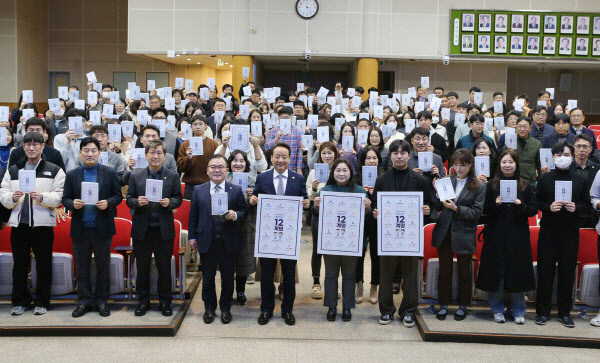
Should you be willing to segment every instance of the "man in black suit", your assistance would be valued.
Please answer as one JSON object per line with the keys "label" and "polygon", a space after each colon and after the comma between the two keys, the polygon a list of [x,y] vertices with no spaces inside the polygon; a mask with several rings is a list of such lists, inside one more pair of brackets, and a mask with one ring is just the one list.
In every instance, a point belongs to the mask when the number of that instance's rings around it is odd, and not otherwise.
{"label": "man in black suit", "polygon": [[[407,327],[413,327],[415,323],[414,315],[417,308],[419,299],[418,276],[418,257],[406,256],[380,256],[380,269],[379,308],[381,315],[379,323],[383,325],[389,324],[393,318],[396,308],[394,304],[392,287],[398,265],[401,267],[403,298],[398,311],[403,320],[403,324]],[[395,191],[399,192],[416,191],[423,192],[423,202],[422,211],[425,216],[430,216],[432,202],[429,183],[424,177],[409,168],[410,150],[410,144],[405,140],[395,140],[390,146],[390,157],[393,163],[393,168],[377,178],[372,199],[373,214],[376,219],[379,213],[377,209],[377,192]]]}
{"label": "man in black suit", "polygon": [[489,17],[487,15],[483,15],[482,18],[482,20],[480,24],[480,28],[489,28],[490,26]]}
{"label": "man in black suit", "polygon": [[[68,172],[66,177],[62,201],[66,209],[72,212],[71,230],[70,234],[73,240],[73,248],[77,272],[78,294],[78,305],[72,313],[72,317],[77,318],[92,310],[95,305],[100,315],[105,317],[110,315],[110,310],[107,304],[110,287],[110,276],[109,272],[112,237],[116,234],[114,219],[116,215],[116,207],[123,200],[119,179],[115,169],[98,163],[100,146],[98,141],[91,137],[85,137],[80,144],[80,155],[83,165]],[[97,272],[95,289],[93,293],[90,278],[90,267],[93,252]],[[95,204],[86,204],[83,199],[88,199],[81,193],[88,193],[92,199],[95,192],[98,200]],[[94,183],[96,191],[84,187],[82,182]]]}
{"label": "man in black suit", "polygon": [[587,52],[587,47],[585,43],[585,38],[584,40],[583,38],[579,40],[579,44],[576,49],[578,51],[582,51]]}
{"label": "man in black suit", "polygon": [[466,15],[465,17],[465,21],[463,23],[463,27],[473,27],[473,23],[470,15]]}
{"label": "man in black suit", "polygon": [[554,18],[550,17],[547,18],[547,22],[544,28],[550,30],[555,29]]}
{"label": "man in black suit", "polygon": [[518,16],[516,16],[514,21],[512,25],[512,28],[521,29],[523,26],[523,24],[520,17]]}
{"label": "man in black suit", "polygon": [[[275,168],[258,175],[253,194],[249,201],[253,207],[258,203],[258,195],[262,194],[294,196],[303,196],[302,204],[306,210],[310,204],[307,196],[305,179],[302,175],[289,170],[291,151],[290,146],[284,143],[277,143],[272,149],[271,163]],[[260,325],[266,325],[272,317],[275,304],[274,276],[277,260],[272,258],[259,258],[262,271],[261,280],[261,313],[258,319]],[[283,317],[287,325],[295,325],[295,319],[292,311],[296,293],[295,288],[295,268],[298,261],[287,259],[279,259],[283,275],[283,291],[284,297],[281,307]]]}
{"label": "man in black suit", "polygon": [[564,19],[564,23],[561,25],[561,29],[565,30],[569,30],[573,28],[572,27],[570,24],[570,19],[569,17],[565,17]]}
{"label": "man in black suit", "polygon": [[479,49],[489,49],[488,38],[487,36],[482,36],[480,39]]}
{"label": "man in black suit", "polygon": [[520,38],[516,37],[515,38],[511,47],[511,49],[522,49],[522,47],[520,43]]}
{"label": "man in black suit", "polygon": [[569,132],[571,124],[570,117],[566,114],[556,114],[555,133],[550,134],[543,137],[542,144],[542,148],[552,148],[556,143],[563,142],[573,145],[575,133]]}
{"label": "man in black suit", "polygon": [[594,47],[593,52],[600,52],[600,40],[596,40],[595,42],[595,46]]}
{"label": "man in black suit", "polygon": [[531,38],[530,42],[528,46],[528,49],[531,50],[536,50],[538,49],[537,40],[536,38]]}
{"label": "man in black suit", "polygon": [[553,38],[547,38],[546,40],[546,44],[544,48],[544,50],[554,50]]}
{"label": "man in black suit", "polygon": [[[139,303],[135,311],[135,316],[143,316],[150,308],[150,268],[153,251],[158,274],[157,288],[159,297],[159,309],[164,316],[172,316],[171,257],[173,253],[175,235],[173,210],[178,208],[182,203],[182,197],[179,174],[162,166],[167,152],[163,142],[159,140],[153,140],[146,145],[145,150],[148,167],[134,170],[130,176],[126,204],[133,211],[131,234],[137,267],[136,286]],[[150,201],[146,193],[146,184],[149,179],[162,181],[162,190],[161,197],[158,202]]]}
{"label": "man in black suit", "polygon": [[[234,289],[235,256],[242,249],[244,241],[241,235],[241,224],[247,215],[247,206],[243,192],[240,187],[224,181],[228,173],[227,161],[223,155],[215,154],[210,157],[206,168],[210,181],[196,186],[193,193],[190,213],[189,230],[189,237],[190,247],[200,253],[203,274],[202,297],[205,307],[204,321],[207,325],[213,322],[217,305],[217,299],[215,285],[215,277],[218,265],[221,275],[221,295],[219,301],[222,323],[227,324],[231,322],[232,318],[230,311]],[[215,198],[216,195],[226,195],[227,202],[220,210],[213,201],[223,201]]]}
{"label": "man in black suit", "polygon": [[530,18],[531,22],[528,24],[528,28],[531,29],[537,29],[539,28],[539,24],[537,22],[537,18],[538,17],[534,16]]}

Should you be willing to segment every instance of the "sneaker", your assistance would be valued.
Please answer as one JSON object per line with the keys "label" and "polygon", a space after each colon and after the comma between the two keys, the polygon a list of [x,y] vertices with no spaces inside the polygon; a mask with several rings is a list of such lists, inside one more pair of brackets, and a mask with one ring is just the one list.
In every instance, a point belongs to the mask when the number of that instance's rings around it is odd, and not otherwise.
{"label": "sneaker", "polygon": [[324,295],[321,285],[317,284],[316,284],[312,286],[312,292],[311,297],[314,299],[322,299]]}
{"label": "sneaker", "polygon": [[557,318],[559,322],[560,322],[566,327],[570,328],[574,328],[575,325],[571,318],[568,316],[562,316],[557,317]]}
{"label": "sneaker", "polygon": [[535,321],[536,324],[539,325],[546,325],[547,321],[548,321],[548,317],[541,315],[537,315]]}
{"label": "sneaker", "polygon": [[250,276],[247,276],[246,284],[254,284],[255,282],[255,280],[253,276],[252,275],[248,275]]}
{"label": "sneaker", "polygon": [[364,292],[363,287],[363,282],[357,282],[356,285],[355,296],[355,300],[356,304],[361,304],[363,299],[362,297]]}
{"label": "sneaker", "polygon": [[46,307],[36,306],[34,310],[34,315],[44,315],[47,311]]}
{"label": "sneaker", "polygon": [[384,314],[386,315],[382,315],[379,319],[379,324],[384,325],[386,325],[390,323],[393,319],[393,317],[389,314]]}
{"label": "sneaker", "polygon": [[412,314],[408,314],[404,316],[403,321],[403,325],[408,328],[410,328],[414,327],[415,323],[415,320],[413,315]]}
{"label": "sneaker", "polygon": [[600,327],[600,312],[595,318],[590,321],[590,324],[597,327]]}
{"label": "sneaker", "polygon": [[498,323],[505,323],[505,319],[504,314],[500,313],[496,313],[492,316],[494,316],[494,321]]}
{"label": "sneaker", "polygon": [[11,311],[11,315],[15,316],[22,315],[25,311],[27,309],[23,306],[14,306]]}
{"label": "sneaker", "polygon": [[372,283],[370,291],[370,297],[369,302],[372,304],[376,304],[378,300],[378,285],[373,285]]}
{"label": "sneaker", "polygon": [[525,317],[523,316],[518,316],[514,317],[514,322],[517,324],[521,325],[525,323]]}

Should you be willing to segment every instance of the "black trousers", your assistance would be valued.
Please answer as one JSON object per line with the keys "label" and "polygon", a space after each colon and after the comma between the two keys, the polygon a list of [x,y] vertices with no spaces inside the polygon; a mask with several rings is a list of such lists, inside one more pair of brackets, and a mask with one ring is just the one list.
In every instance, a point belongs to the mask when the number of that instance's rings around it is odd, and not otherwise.
{"label": "black trousers", "polygon": [[[50,303],[52,276],[52,247],[54,239],[53,227],[30,227],[24,224],[22,224],[15,228],[12,228],[11,235],[11,245],[14,263],[12,273],[13,280],[12,297],[11,299],[13,306],[29,306],[33,300],[36,307],[37,306],[48,308]],[[36,260],[37,279],[36,282],[36,296],[34,301],[28,288],[28,276],[31,259],[30,254],[32,249]]]}
{"label": "black trousers", "polygon": [[208,252],[200,254],[203,275],[202,290],[202,298],[205,305],[205,309],[215,311],[217,306],[217,301],[215,281],[216,272],[218,265],[221,275],[221,292],[219,302],[219,307],[222,312],[230,311],[232,302],[232,295],[234,291],[234,284],[235,262],[236,254],[227,253],[224,248],[224,241],[219,238],[213,240]]}
{"label": "black trousers", "polygon": [[171,259],[173,253],[174,243],[172,240],[163,240],[159,227],[149,227],[144,240],[133,239],[133,246],[136,259],[137,276],[136,277],[136,290],[140,304],[150,304],[150,270],[152,258],[152,253],[154,252],[155,263],[158,273],[157,289],[160,304],[167,305],[172,302],[172,292]]}
{"label": "black trousers", "polygon": [[[377,249],[377,225],[375,220],[365,222],[363,251],[362,256],[358,258],[356,272],[356,282],[364,282],[364,264],[367,247],[369,247],[371,262],[371,285],[379,285],[380,279],[380,260]],[[398,282],[401,277],[397,277],[402,275],[397,273],[394,278],[394,282]]]}
{"label": "black trousers", "polygon": [[551,241],[545,240],[538,245],[538,255],[537,270],[538,274],[537,291],[536,312],[538,315],[549,316],[551,311],[551,306],[553,290],[553,284],[556,270],[558,273],[557,301],[558,307],[558,316],[569,316],[573,303],[573,287],[575,276],[575,269],[577,265],[578,247],[578,243],[568,243],[562,238],[557,238]]}
{"label": "black trousers", "polygon": [[400,316],[408,314],[414,314],[417,309],[419,299],[418,270],[418,257],[408,256],[380,256],[381,282],[378,292],[379,307],[381,315],[389,314],[394,315],[396,308],[393,299],[393,285],[396,281],[396,272],[400,269],[402,276],[402,285],[403,297],[398,311]]}
{"label": "black trousers", "polygon": [[[274,275],[276,267],[277,259],[265,258],[260,258],[261,270],[261,307],[260,305],[261,312],[273,312],[275,305],[275,296]],[[296,294],[295,281],[295,268],[298,261],[294,260],[280,259],[283,278],[283,288],[284,298],[281,305],[281,309],[282,313],[292,313]]]}
{"label": "black trousers", "polygon": [[184,189],[183,198],[185,199],[192,200],[193,192],[193,190],[196,185],[188,184],[186,182]]}
{"label": "black trousers", "polygon": [[[106,304],[108,300],[110,288],[110,250],[112,238],[102,238],[98,235],[97,228],[84,228],[79,239],[73,239],[73,248],[77,273],[77,281],[78,303],[83,305]],[[96,270],[96,276],[95,291],[92,292],[90,277],[90,269],[92,252],[94,255]]]}
{"label": "black trousers", "polygon": [[[438,284],[438,300],[440,305],[448,305],[452,302],[453,264],[454,251],[452,251],[450,230],[441,245],[438,248],[439,267]],[[456,254],[457,258],[458,276],[458,292],[457,301],[459,305],[467,306],[471,304],[472,292],[472,270],[471,266],[472,254]]]}
{"label": "black trousers", "polygon": [[311,263],[312,277],[315,278],[319,278],[322,264],[322,255],[317,253],[318,247],[318,227],[319,219],[317,215],[312,215],[311,228],[312,238],[313,242],[313,246],[311,259]]}

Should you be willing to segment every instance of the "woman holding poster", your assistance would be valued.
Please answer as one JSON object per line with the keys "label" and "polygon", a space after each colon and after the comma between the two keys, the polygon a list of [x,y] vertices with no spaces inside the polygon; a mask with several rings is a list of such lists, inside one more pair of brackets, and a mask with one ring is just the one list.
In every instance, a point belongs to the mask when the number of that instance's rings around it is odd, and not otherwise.
{"label": "woman holding poster", "polygon": [[[485,195],[485,186],[475,177],[474,158],[470,151],[466,149],[457,149],[450,160],[457,174],[450,177],[451,186],[454,190],[455,198],[436,201],[435,208],[441,212],[432,234],[432,246],[438,248],[439,265],[438,288],[438,297],[440,308],[436,316],[440,320],[444,320],[448,312],[448,306],[452,301],[453,261],[454,254],[457,254],[458,268],[458,301],[459,307],[453,318],[458,321],[463,320],[467,317],[467,306],[471,304],[472,288],[472,280],[471,259],[476,250],[476,242],[477,222],[482,213]],[[437,192],[442,195],[441,191]]]}
{"label": "woman holding poster", "polygon": [[[335,321],[337,313],[337,303],[338,279],[341,268],[342,278],[342,295],[343,305],[342,320],[348,322],[352,317],[350,309],[355,307],[354,293],[355,289],[355,274],[358,257],[347,255],[332,255],[324,254],[325,266],[325,293],[324,306],[328,306],[327,321]],[[327,184],[319,193],[324,192],[356,193],[366,195],[365,189],[355,183],[351,163],[345,159],[337,159],[332,165]],[[330,232],[345,239],[344,234],[349,233],[352,227],[347,221],[345,216],[338,216],[337,222]],[[365,219],[371,217],[370,199],[364,198],[364,205],[366,213]],[[321,205],[321,196],[315,198],[314,208],[317,215],[319,214]],[[350,235],[346,238],[351,239]]]}
{"label": "woman holding poster", "polygon": [[[526,308],[524,292],[534,290],[536,286],[532,262],[532,255],[529,237],[529,229],[528,218],[537,214],[537,205],[533,187],[526,181],[520,177],[519,162],[517,152],[512,149],[507,149],[501,154],[497,172],[497,177],[487,184],[484,211],[488,218],[484,232],[484,241],[476,287],[489,293],[488,301],[496,322],[505,323],[504,310],[504,292],[508,293],[511,304],[513,318],[516,324],[524,324]],[[504,201],[501,195],[501,183],[512,184],[516,191],[516,199],[512,201]]]}

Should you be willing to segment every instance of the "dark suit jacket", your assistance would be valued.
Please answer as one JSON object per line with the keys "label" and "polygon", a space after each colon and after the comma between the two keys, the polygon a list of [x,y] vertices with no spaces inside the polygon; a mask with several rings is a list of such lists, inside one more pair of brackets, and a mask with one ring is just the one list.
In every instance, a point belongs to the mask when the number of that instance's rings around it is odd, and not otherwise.
{"label": "dark suit jacket", "polygon": [[[116,234],[116,230],[114,220],[116,216],[116,207],[121,203],[123,198],[120,183],[115,169],[104,165],[98,165],[98,173],[97,177],[98,189],[98,200],[107,200],[108,206],[105,210],[97,209],[96,221],[98,233],[104,238],[111,237]],[[74,199],[81,199],[81,186],[84,174],[83,167],[77,167],[67,173],[65,181],[62,202],[64,207],[72,213],[71,229],[70,234],[71,238],[80,238],[82,228],[83,208],[75,209],[73,203]]]}
{"label": "dark suit jacket", "polygon": [[136,169],[132,172],[129,179],[126,203],[131,210],[132,216],[132,221],[131,238],[141,240],[145,239],[152,210],[155,208],[158,210],[162,240],[172,240],[175,238],[174,219],[173,210],[179,208],[183,200],[180,183],[179,174],[163,166],[161,168],[161,174],[163,182],[162,197],[171,199],[167,208],[163,207],[158,203],[152,202],[144,206],[139,206],[138,201],[138,196],[145,196],[146,184],[148,177],[148,168]]}
{"label": "dark suit jacket", "polygon": [[[12,210],[6,208],[2,205],[0,203],[0,231],[2,228],[3,223],[8,222]],[[0,168],[0,181],[2,180],[5,174],[6,170],[1,167]]]}
{"label": "dark suit jacket", "polygon": [[[188,236],[189,240],[196,240],[199,254],[208,252],[213,241],[213,220],[211,204],[210,181],[200,185],[196,185],[193,192],[188,231]],[[227,252],[231,254],[238,253],[242,248],[245,240],[241,233],[241,224],[247,216],[247,205],[244,194],[239,186],[226,182],[225,187],[228,197],[228,210],[234,210],[237,214],[237,218],[234,222],[228,220],[224,222],[223,234],[224,247]]]}
{"label": "dark suit jacket", "polygon": [[[475,253],[477,225],[479,218],[482,213],[485,200],[485,185],[479,182],[479,187],[471,191],[465,186],[457,197],[455,201],[457,208],[456,212],[444,207],[440,201],[436,199],[435,208],[441,212],[433,231],[432,240],[432,246],[438,248],[444,240],[449,228],[451,228],[451,241],[452,249],[455,253],[462,254],[471,254]],[[453,187],[456,188],[457,176],[451,176]]]}
{"label": "dark suit jacket", "polygon": [[[555,131],[553,134],[547,135],[543,137],[542,146],[544,148],[552,148],[552,146],[558,142],[558,136]],[[566,142],[569,144],[573,145],[574,143],[574,135],[570,133],[567,133]]]}
{"label": "dark suit jacket", "polygon": [[[285,196],[301,196],[305,199],[309,199],[306,192],[306,184],[305,179],[302,175],[292,171],[293,170],[288,169],[288,176],[285,191]],[[263,194],[276,195],[276,189],[273,182],[274,168],[258,175],[253,193],[256,196]]]}
{"label": "dark suit jacket", "polygon": [[[592,146],[593,150],[596,150],[597,148],[596,136],[592,130],[586,127],[583,127],[582,132],[582,134],[585,134],[591,138],[592,142]],[[569,129],[569,133],[575,136],[577,134],[576,133],[575,129],[571,126]]]}
{"label": "dark suit jacket", "polygon": [[537,24],[530,23],[528,26],[528,27],[533,29],[537,29],[539,28],[539,24],[535,23]]}

